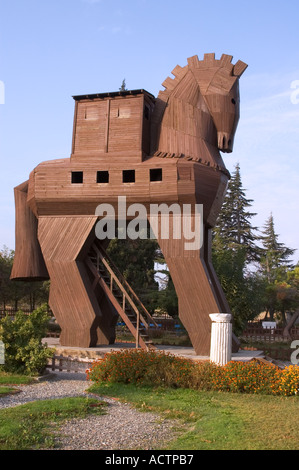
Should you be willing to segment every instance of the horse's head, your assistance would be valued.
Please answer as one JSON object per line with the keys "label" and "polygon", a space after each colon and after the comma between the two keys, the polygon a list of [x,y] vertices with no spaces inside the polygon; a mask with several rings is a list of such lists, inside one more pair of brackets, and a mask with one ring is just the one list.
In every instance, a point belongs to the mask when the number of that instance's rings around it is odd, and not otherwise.
{"label": "horse's head", "polygon": [[232,152],[235,133],[239,119],[239,91],[238,82],[236,81],[232,88],[227,93],[223,94],[217,92],[216,88],[204,95],[206,103],[213,119],[213,121],[217,130],[218,148],[223,152]]}
{"label": "horse's head", "polygon": [[223,54],[220,60],[215,60],[215,54],[205,54],[204,60],[200,61],[193,58],[189,59],[189,68],[191,66],[199,86],[202,95],[211,115],[217,131],[218,147],[222,152],[232,152],[235,133],[239,119],[239,106],[240,102],[239,95],[239,78],[248,66],[244,62],[238,61],[235,65],[231,64],[232,56]]}
{"label": "horse's head", "polygon": [[176,154],[183,154],[207,161],[213,162],[219,152],[213,152],[211,146],[225,152],[232,152],[234,137],[239,118],[239,78],[248,66],[240,60],[234,66],[231,62],[232,56],[223,54],[219,61],[215,59],[215,54],[205,54],[203,60],[199,60],[197,56],[190,57],[185,67],[176,66],[172,73],[175,79],[168,77],[163,83],[165,90],[160,92],[156,103],[152,123],[152,146],[153,150]]}

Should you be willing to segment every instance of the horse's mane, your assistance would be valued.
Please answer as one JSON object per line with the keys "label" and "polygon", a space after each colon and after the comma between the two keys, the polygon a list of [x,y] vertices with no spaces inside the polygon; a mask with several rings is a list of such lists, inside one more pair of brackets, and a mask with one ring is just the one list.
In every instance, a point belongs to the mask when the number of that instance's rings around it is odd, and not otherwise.
{"label": "horse's mane", "polygon": [[237,79],[240,78],[243,73],[247,68],[247,64],[239,60],[235,65],[231,63],[233,56],[225,54],[223,54],[219,60],[215,59],[215,53],[209,53],[204,55],[203,59],[199,60],[197,55],[191,57],[187,59],[188,63],[185,67],[176,66],[171,72],[175,78],[167,77],[162,84],[166,90],[159,92],[158,98],[164,101],[168,99],[171,94],[188,72],[191,71],[194,75],[199,85],[202,94],[206,94],[211,86],[221,88],[226,91],[229,91],[232,87]]}
{"label": "horse's mane", "polygon": [[[219,60],[215,59],[215,53],[204,54],[204,59],[199,60],[197,55],[187,59],[187,65],[183,67],[177,65],[172,71],[174,78],[167,77],[162,84],[165,89],[159,92],[152,117],[152,140],[154,144],[151,153],[157,156],[162,156],[160,150],[157,145],[158,136],[160,131],[160,127],[166,107],[170,104],[172,98],[183,101],[196,108],[200,99],[204,106],[202,97],[209,93],[216,93],[225,94],[229,92],[248,66],[240,60],[235,64],[232,64],[232,56],[223,54]],[[215,154],[210,163],[222,164],[221,160]],[[213,154],[215,150],[211,150]]]}

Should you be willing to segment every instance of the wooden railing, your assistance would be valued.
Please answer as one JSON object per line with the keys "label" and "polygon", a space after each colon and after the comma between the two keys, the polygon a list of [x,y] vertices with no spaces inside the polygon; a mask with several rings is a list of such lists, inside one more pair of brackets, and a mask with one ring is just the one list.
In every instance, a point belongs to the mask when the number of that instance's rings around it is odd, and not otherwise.
{"label": "wooden railing", "polygon": [[150,325],[157,327],[156,323],[133,290],[119,271],[105,252],[99,248],[96,244],[93,244],[90,251],[89,255],[86,260],[87,265],[95,277],[93,288],[99,283],[134,337],[136,342],[136,348],[141,347],[145,349],[154,348],[148,336],[148,329]]}
{"label": "wooden railing", "polygon": [[[97,254],[99,258],[103,264],[110,273],[113,278],[117,283],[120,288],[133,308],[135,309],[139,307],[143,314],[144,315],[140,314],[142,320],[148,329],[150,323],[156,327],[158,326],[155,320],[150,314],[135,292],[122,274],[107,253],[96,245],[92,245],[94,249],[97,250]],[[110,288],[112,289],[112,284]],[[99,260],[96,261],[99,263]]]}
{"label": "wooden railing", "polygon": [[53,371],[57,370],[61,372],[66,372],[85,373],[86,369],[90,368],[93,364],[93,360],[82,358],[78,358],[70,356],[64,356],[60,355],[58,356],[54,355],[51,359],[47,365],[47,368]]}
{"label": "wooden railing", "polygon": [[291,356],[294,351],[294,349],[288,348],[278,348],[270,345],[265,347],[264,353],[268,356],[275,360],[278,360],[286,362],[291,362]]}
{"label": "wooden railing", "polygon": [[[259,326],[248,325],[248,326],[243,332],[241,336],[243,338],[249,339],[253,341],[263,341],[267,342],[290,341],[290,338],[286,338],[283,334],[284,328],[272,328],[270,329]],[[294,326],[289,332],[292,340],[299,339],[299,328]]]}
{"label": "wooden railing", "polygon": [[4,309],[0,309],[0,318],[4,318],[5,316],[14,317],[20,311],[22,311],[25,315],[29,315],[33,312],[32,311],[31,309],[19,309],[8,308]]}

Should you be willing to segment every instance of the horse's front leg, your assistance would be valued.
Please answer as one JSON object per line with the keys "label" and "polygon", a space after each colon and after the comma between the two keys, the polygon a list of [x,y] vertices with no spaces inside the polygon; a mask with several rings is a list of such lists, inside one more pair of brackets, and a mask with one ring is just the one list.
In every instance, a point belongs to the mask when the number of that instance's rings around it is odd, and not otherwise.
{"label": "horse's front leg", "polygon": [[[197,240],[194,244],[194,249],[190,243],[190,240],[186,238],[183,228],[186,224],[183,213],[169,229],[169,237],[163,237],[162,228],[162,217],[155,221],[155,235],[162,251],[177,293],[178,298],[179,316],[188,333],[193,346],[197,355],[209,356],[210,352],[211,320],[208,314],[215,313],[219,313],[223,310],[219,302],[214,281],[211,276],[205,260],[205,250],[207,241],[205,238],[205,230],[201,231],[202,240]],[[181,223],[181,238],[175,232],[175,228]]]}

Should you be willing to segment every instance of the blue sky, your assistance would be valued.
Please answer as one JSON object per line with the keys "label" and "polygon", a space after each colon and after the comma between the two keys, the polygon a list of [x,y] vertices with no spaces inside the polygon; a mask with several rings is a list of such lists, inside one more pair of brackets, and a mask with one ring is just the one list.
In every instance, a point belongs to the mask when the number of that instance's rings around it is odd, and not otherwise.
{"label": "blue sky", "polygon": [[70,156],[74,106],[73,95],[118,90],[124,77],[129,90],[143,88],[157,96],[162,83],[176,65],[186,66],[187,58],[196,54],[201,58],[206,52],[215,52],[217,59],[224,53],[234,56],[234,62],[240,59],[250,65],[240,80],[241,102],[241,115],[233,153],[224,155],[225,165],[232,173],[237,161],[240,165],[242,181],[248,198],[253,199],[252,211],[258,214],[252,222],[261,229],[271,212],[280,241],[297,250],[293,261],[299,260],[299,218],[298,214],[299,182],[298,150],[299,144],[299,65],[298,28],[299,6],[298,0],[220,1],[174,0],[0,0],[0,84],[5,86],[4,104],[0,97],[0,147],[1,173],[0,248],[5,245],[14,250],[14,210],[13,187],[28,179],[30,171],[41,161]]}

